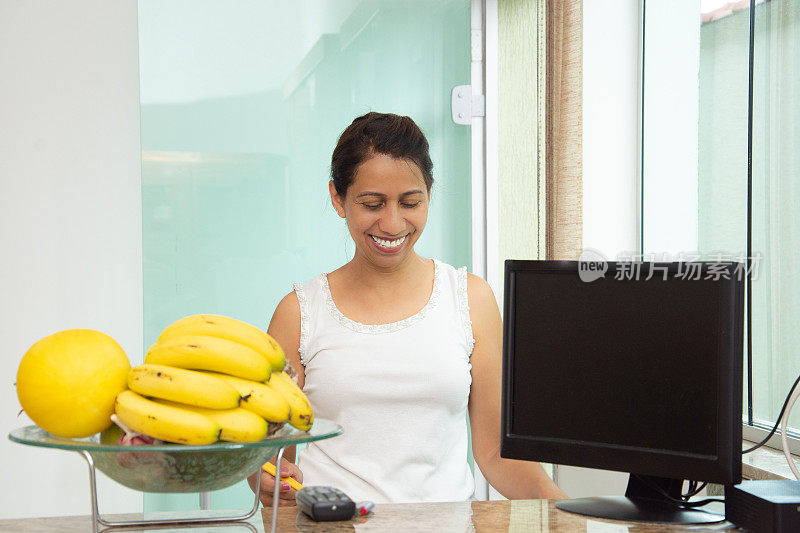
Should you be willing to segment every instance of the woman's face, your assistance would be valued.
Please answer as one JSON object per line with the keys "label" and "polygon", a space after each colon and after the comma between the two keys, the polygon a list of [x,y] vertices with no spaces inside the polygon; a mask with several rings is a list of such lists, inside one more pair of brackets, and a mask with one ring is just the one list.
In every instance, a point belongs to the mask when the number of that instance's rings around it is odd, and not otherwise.
{"label": "woman's face", "polygon": [[381,154],[376,154],[359,166],[344,199],[336,193],[332,180],[329,185],[333,204],[338,214],[346,220],[349,231],[356,245],[356,253],[377,266],[385,268],[399,265],[413,253],[413,247],[425,227],[428,211],[429,197],[422,173],[414,163],[404,159],[397,159]]}

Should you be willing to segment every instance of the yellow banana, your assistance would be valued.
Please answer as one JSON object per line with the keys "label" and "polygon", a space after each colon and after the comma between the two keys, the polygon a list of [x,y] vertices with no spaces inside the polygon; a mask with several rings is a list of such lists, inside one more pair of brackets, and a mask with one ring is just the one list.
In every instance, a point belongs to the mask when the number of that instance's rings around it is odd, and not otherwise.
{"label": "yellow banana", "polygon": [[287,399],[278,391],[264,383],[220,374],[209,374],[224,380],[235,388],[241,397],[240,406],[257,414],[269,422],[279,423],[288,421],[290,417],[290,405]]}
{"label": "yellow banana", "polygon": [[205,373],[162,365],[146,364],[133,368],[128,375],[128,388],[142,395],[212,409],[231,409],[238,406],[240,397],[238,391],[225,381]]}
{"label": "yellow banana", "polygon": [[265,358],[251,348],[230,340],[204,335],[187,335],[168,338],[153,345],[148,351],[145,357],[145,364],[158,364],[188,369],[205,370],[227,374],[258,381],[264,381],[270,377],[271,369]]}
{"label": "yellow banana", "polygon": [[294,427],[302,431],[308,431],[311,427],[313,423],[313,411],[309,402],[306,396],[293,380],[284,372],[274,372],[267,384],[274,389],[282,393],[284,397],[289,403],[291,412],[288,423]]}
{"label": "yellow banana", "polygon": [[186,405],[162,400],[155,400],[159,403],[188,410],[206,416],[221,427],[220,440],[235,442],[253,442],[261,440],[267,435],[268,425],[266,420],[254,413],[240,407],[230,409],[218,410]]}
{"label": "yellow banana", "polygon": [[258,352],[268,360],[272,370],[279,371],[284,368],[286,361],[284,352],[278,343],[268,334],[256,327],[244,322],[226,316],[207,314],[199,314],[185,317],[168,326],[160,335],[158,342],[174,337],[195,334],[212,336],[222,338],[240,343]]}
{"label": "yellow banana", "polygon": [[145,398],[130,390],[125,390],[117,396],[115,404],[115,412],[118,418],[126,425],[137,432],[170,442],[195,445],[209,444],[217,441],[222,431],[220,425],[204,415],[181,408],[166,405]]}

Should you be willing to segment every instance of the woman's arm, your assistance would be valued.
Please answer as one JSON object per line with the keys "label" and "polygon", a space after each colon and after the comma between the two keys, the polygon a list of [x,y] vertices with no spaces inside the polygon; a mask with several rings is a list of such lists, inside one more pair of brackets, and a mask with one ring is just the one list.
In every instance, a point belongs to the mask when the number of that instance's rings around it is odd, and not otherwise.
{"label": "woman's arm", "polygon": [[[291,292],[282,299],[274,312],[268,328],[268,334],[272,336],[284,350],[287,360],[296,372],[299,387],[303,388],[305,376],[299,353],[300,333],[300,309],[299,302],[295,293]],[[303,478],[302,473],[295,464],[296,456],[296,446],[286,447],[283,457],[281,469],[281,477],[289,475],[302,484]],[[274,479],[271,475],[265,472],[261,472],[262,477],[260,498],[263,505],[267,506],[271,505]],[[286,484],[281,490],[279,506],[295,505],[295,491]],[[251,488],[255,486],[255,474],[248,478]],[[275,465],[277,455],[270,460]]]}
{"label": "woman's arm", "polygon": [[475,346],[471,357],[472,369],[472,382],[468,406],[471,426],[473,456],[481,471],[491,485],[508,499],[560,499],[568,496],[552,482],[538,462],[500,458],[501,438],[501,371],[502,319],[493,293],[487,282],[469,273],[468,278],[468,296]]}
{"label": "woman's arm", "polygon": [[298,385],[302,390],[304,383],[305,376],[299,353],[301,322],[301,315],[299,302],[296,294],[292,291],[280,301],[273,315],[268,328],[268,334],[274,338],[283,349],[287,359],[297,374]]}

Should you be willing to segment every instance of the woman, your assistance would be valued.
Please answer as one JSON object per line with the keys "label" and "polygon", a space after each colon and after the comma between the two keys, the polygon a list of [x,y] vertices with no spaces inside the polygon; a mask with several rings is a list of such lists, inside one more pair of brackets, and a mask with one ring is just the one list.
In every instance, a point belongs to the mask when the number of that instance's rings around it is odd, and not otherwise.
{"label": "woman", "polygon": [[[298,466],[294,464],[295,448],[287,449],[280,473],[311,484],[336,486],[357,501],[393,502],[469,500],[475,487],[467,459],[467,409],[470,417],[473,457],[490,484],[507,498],[565,498],[537,463],[500,458],[501,316],[488,283],[462,269],[416,255],[414,246],[425,228],[433,179],[427,139],[411,118],[372,112],[355,119],[342,134],[333,153],[329,189],[333,207],[346,224],[356,247],[353,259],[335,271],[298,285],[276,307],[268,331],[282,346],[318,417],[331,419],[344,426],[342,436],[309,444],[300,454]],[[262,473],[261,502],[271,506],[274,477]],[[279,505],[295,505],[295,491],[282,482]]]}

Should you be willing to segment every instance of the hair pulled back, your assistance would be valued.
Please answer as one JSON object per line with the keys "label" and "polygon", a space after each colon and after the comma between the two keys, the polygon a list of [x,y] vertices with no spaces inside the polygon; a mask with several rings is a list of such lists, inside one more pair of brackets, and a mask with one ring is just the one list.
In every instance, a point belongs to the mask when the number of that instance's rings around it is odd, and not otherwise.
{"label": "hair pulled back", "polygon": [[371,112],[354,119],[340,136],[332,155],[331,166],[331,177],[338,195],[344,198],[349,187],[352,183],[359,166],[367,160],[377,154],[383,154],[398,159],[405,159],[411,161],[421,170],[426,187],[429,194],[433,183],[432,170],[433,165],[429,153],[429,144],[422,131],[410,117],[386,113]]}

